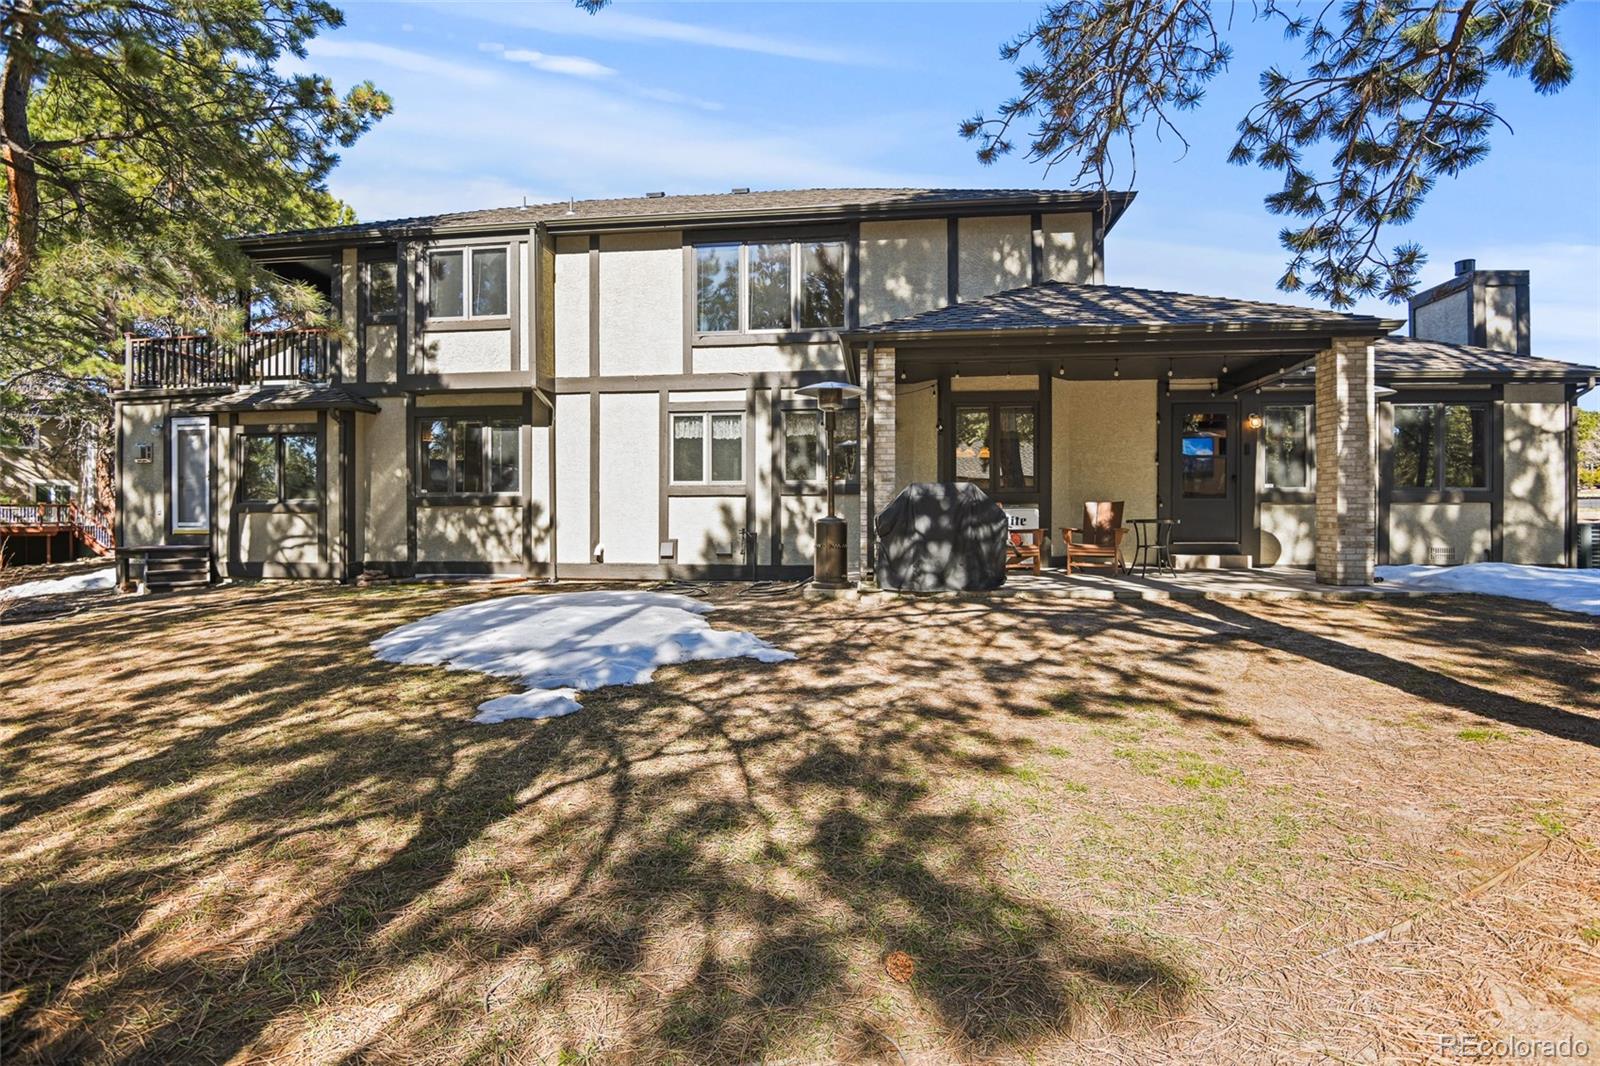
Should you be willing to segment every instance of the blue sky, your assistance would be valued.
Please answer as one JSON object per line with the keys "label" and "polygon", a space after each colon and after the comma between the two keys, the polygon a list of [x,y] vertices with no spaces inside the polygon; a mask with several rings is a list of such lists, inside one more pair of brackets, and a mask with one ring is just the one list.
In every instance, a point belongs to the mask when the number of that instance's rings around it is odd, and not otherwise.
{"label": "blue sky", "polygon": [[[1016,156],[985,168],[955,131],[959,120],[1010,95],[1016,77],[996,49],[1036,17],[1039,3],[654,4],[625,2],[590,17],[566,3],[346,3],[347,26],[313,41],[306,64],[344,86],[368,77],[394,97],[395,113],[346,153],[330,184],[365,219],[580,197],[838,185],[1061,187],[1072,178]],[[1514,132],[1499,130],[1488,160],[1434,190],[1419,219],[1390,237],[1420,241],[1430,256],[1425,285],[1448,277],[1454,259],[1474,257],[1482,268],[1531,269],[1535,353],[1590,364],[1600,363],[1600,3],[1581,0],[1561,14],[1564,38],[1579,70],[1571,87],[1554,97],[1538,97],[1525,83],[1502,80],[1490,92]],[[1141,138],[1136,202],[1107,241],[1107,280],[1115,283],[1297,302],[1274,288],[1284,261],[1275,238],[1281,224],[1260,205],[1278,178],[1225,163],[1236,122],[1254,100],[1260,70],[1299,57],[1275,28],[1250,22],[1245,2],[1228,34],[1236,55],[1199,110],[1179,119],[1191,148]],[[1403,311],[1374,301],[1361,309],[1404,318]]]}

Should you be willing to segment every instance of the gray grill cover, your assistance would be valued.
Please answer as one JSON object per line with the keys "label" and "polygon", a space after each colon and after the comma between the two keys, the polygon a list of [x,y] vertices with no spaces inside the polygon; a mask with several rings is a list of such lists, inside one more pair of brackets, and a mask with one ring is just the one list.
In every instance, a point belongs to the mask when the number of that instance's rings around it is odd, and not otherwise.
{"label": "gray grill cover", "polygon": [[1005,584],[1008,526],[1005,510],[975,485],[964,483],[920,483],[907,486],[877,517],[875,526],[879,543],[876,570],[877,581],[883,588],[910,591],[960,591],[993,589]]}

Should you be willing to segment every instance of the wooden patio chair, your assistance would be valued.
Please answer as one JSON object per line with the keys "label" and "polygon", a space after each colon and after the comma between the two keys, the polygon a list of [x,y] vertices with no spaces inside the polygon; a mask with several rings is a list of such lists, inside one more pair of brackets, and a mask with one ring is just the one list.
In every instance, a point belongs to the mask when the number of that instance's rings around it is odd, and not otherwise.
{"label": "wooden patio chair", "polygon": [[1074,566],[1103,565],[1111,567],[1113,574],[1121,569],[1120,545],[1127,530],[1123,524],[1124,502],[1087,501],[1084,506],[1084,520],[1081,528],[1064,528],[1062,532],[1066,553],[1066,570],[1071,575]]}
{"label": "wooden patio chair", "polygon": [[1042,572],[1043,546],[1043,538],[1039,529],[1029,531],[1011,531],[1008,536],[1006,570],[1029,569],[1036,574]]}

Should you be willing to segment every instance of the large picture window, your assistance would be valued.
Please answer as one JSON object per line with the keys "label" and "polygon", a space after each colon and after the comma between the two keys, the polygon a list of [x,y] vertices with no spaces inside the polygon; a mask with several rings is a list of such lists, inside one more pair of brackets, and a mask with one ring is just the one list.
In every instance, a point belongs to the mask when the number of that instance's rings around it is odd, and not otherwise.
{"label": "large picture window", "polygon": [[1448,403],[1398,404],[1394,405],[1391,450],[1391,483],[1395,489],[1428,491],[1489,489],[1488,439],[1489,435],[1488,407],[1482,404]]}
{"label": "large picture window", "polygon": [[1267,488],[1291,490],[1311,489],[1310,415],[1311,409],[1308,405],[1270,405],[1265,408],[1263,423],[1262,446],[1265,459],[1265,484]]}
{"label": "large picture window", "polygon": [[313,432],[284,431],[264,434],[252,433],[242,437],[240,496],[245,503],[255,504],[315,503],[318,497],[318,481],[321,458],[318,436]]}
{"label": "large picture window", "polygon": [[479,495],[512,494],[520,492],[519,420],[515,418],[493,419],[457,417],[430,417],[418,421],[419,474],[417,487],[422,495]]}
{"label": "large picture window", "polygon": [[[822,483],[826,439],[822,412],[815,410],[791,410],[784,413],[783,467],[785,480],[792,483]],[[858,480],[860,420],[858,408],[838,411],[835,416],[834,449],[831,465],[833,480],[849,483]]]}
{"label": "large picture window", "polygon": [[698,412],[694,413],[676,413],[671,416],[671,482],[678,484],[742,484],[744,480],[744,415],[737,412]]}
{"label": "large picture window", "polygon": [[1032,404],[995,403],[979,405],[957,404],[954,413],[955,480],[975,483],[994,496],[1012,493],[1034,493],[1038,491],[1037,446],[1037,407]]}
{"label": "large picture window", "polygon": [[776,332],[822,330],[846,325],[845,268],[845,242],[841,240],[794,241],[730,242],[699,245],[695,249],[695,325],[698,332]]}
{"label": "large picture window", "polygon": [[437,250],[428,253],[428,315],[430,319],[465,319],[503,317],[508,314],[508,249],[502,246]]}

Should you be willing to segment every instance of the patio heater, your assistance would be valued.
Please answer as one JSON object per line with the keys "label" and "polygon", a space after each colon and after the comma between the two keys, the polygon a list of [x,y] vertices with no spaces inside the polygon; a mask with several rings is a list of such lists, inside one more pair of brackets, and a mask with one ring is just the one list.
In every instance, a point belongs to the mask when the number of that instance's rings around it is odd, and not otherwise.
{"label": "patio heater", "polygon": [[798,389],[797,393],[812,397],[823,414],[825,440],[823,465],[826,497],[826,515],[815,522],[814,572],[813,585],[823,589],[842,589],[847,587],[847,523],[834,514],[834,482],[832,461],[836,414],[843,408],[845,398],[863,395],[865,389],[845,382],[825,381]]}

